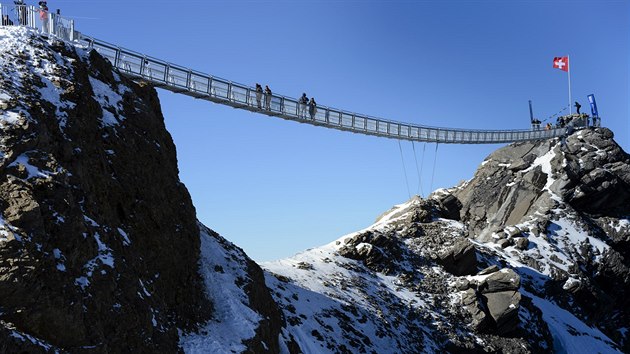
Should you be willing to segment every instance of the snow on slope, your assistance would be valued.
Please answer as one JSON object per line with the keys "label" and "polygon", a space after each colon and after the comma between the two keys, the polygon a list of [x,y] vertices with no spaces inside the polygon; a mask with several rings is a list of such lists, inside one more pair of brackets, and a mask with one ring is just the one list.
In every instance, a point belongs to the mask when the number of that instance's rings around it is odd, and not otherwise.
{"label": "snow on slope", "polygon": [[[381,231],[390,227],[390,223],[402,220],[407,216],[408,209],[417,201],[413,200],[397,206],[379,218],[375,224],[363,230],[345,236],[329,244],[300,253],[291,258],[260,264],[267,271],[266,284],[275,291],[274,297],[285,309],[288,325],[284,332],[285,340],[291,335],[306,353],[348,352],[365,350],[375,353],[389,353],[394,348],[408,348],[415,351],[422,347],[427,352],[438,351],[438,345],[432,341],[434,330],[425,325],[426,321],[439,322],[443,320],[442,315],[431,310],[429,304],[432,300],[431,295],[419,293],[405,287],[396,277],[370,271],[359,262],[339,256],[337,252],[345,240],[365,231]],[[403,316],[418,316],[418,320],[411,320],[405,324],[396,320]],[[401,343],[401,338],[407,338],[406,342]]]}
{"label": "snow on slope", "polygon": [[245,268],[246,261],[243,252],[218,236],[214,237],[204,226],[200,224],[201,253],[200,270],[205,282],[207,295],[214,302],[214,310],[213,319],[206,324],[198,333],[180,333],[180,347],[187,353],[235,353],[244,351],[246,347],[242,342],[253,337],[260,320],[260,315],[252,310],[248,305],[249,301],[242,288],[237,285],[237,281],[248,277]]}
{"label": "snow on slope", "polygon": [[[0,63],[4,69],[0,74],[6,82],[11,82],[12,87],[0,87],[0,130],[11,129],[13,125],[24,125],[26,120],[32,120],[21,97],[22,83],[26,81],[41,81],[43,87],[35,85],[41,101],[45,101],[55,107],[57,120],[62,133],[66,127],[68,116],[66,111],[74,108],[75,104],[63,98],[64,90],[59,88],[62,81],[67,81],[66,77],[73,77],[73,59],[65,56],[58,51],[45,47],[56,45],[54,40],[47,40],[37,34],[36,30],[23,27],[0,27],[0,47],[3,52],[11,55],[0,55]],[[89,76],[96,101],[102,105],[102,115],[100,119],[103,126],[116,124],[122,119],[122,96],[132,90],[121,84],[117,84],[112,87],[97,78]],[[114,262],[110,247],[101,240],[97,232],[93,236],[98,245],[100,255],[84,264],[84,275],[76,278],[76,285],[84,288],[90,284],[90,279],[97,268],[105,266],[113,269]],[[30,163],[30,157],[39,155],[39,151],[34,150],[21,153],[8,167],[23,166],[28,173],[27,179],[41,178],[46,179],[53,175],[67,173],[62,167],[55,171],[44,170]],[[89,61],[89,51],[76,47],[77,54],[85,61]],[[7,158],[7,148],[0,138],[0,158]],[[88,216],[84,215],[86,223],[96,228],[101,227]],[[13,60],[16,55],[26,60]],[[120,83],[120,78],[114,73],[115,80]],[[65,267],[57,267],[60,271]]]}
{"label": "snow on slope", "polygon": [[[68,115],[65,111],[74,108],[74,103],[61,99],[62,90],[58,89],[59,83],[72,75],[72,60],[55,51],[44,51],[38,48],[38,45],[24,39],[29,38],[35,41],[42,41],[40,45],[51,45],[53,40],[45,41],[38,36],[34,37],[37,33],[34,29],[16,26],[17,27],[0,27],[0,47],[3,51],[17,53],[23,57],[32,58],[32,66],[28,60],[23,62],[10,60],[4,56],[0,56],[0,64],[4,69],[2,75],[21,89],[21,83],[29,76],[40,78],[45,87],[38,87],[41,99],[50,102],[57,110],[56,115],[62,130],[66,127]],[[124,119],[121,111],[123,94],[131,90],[123,85],[112,87],[94,77],[90,77],[95,99],[100,103],[103,109],[101,120],[104,125],[114,125]],[[0,110],[0,122],[11,124],[17,123],[20,115],[28,115],[26,110],[19,107],[7,110]],[[9,101],[12,96],[5,89],[0,87],[0,106]],[[88,62],[88,51],[77,48],[77,52],[84,60]],[[62,70],[71,70],[67,74],[62,75]],[[114,73],[116,81],[120,81],[119,77]],[[47,53],[55,53],[51,58]]]}
{"label": "snow on slope", "polygon": [[[329,244],[300,253],[290,258],[261,264],[267,272],[267,285],[275,291],[274,299],[284,307],[290,325],[284,331],[285,340],[290,333],[306,352],[334,352],[362,348],[360,341],[376,353],[389,353],[395,348],[413,348],[413,343],[401,343],[400,338],[421,337],[423,341],[410,352],[441,352],[444,342],[434,342],[439,336],[435,329],[447,327],[447,320],[439,310],[441,306],[434,294],[405,286],[399,278],[369,271],[359,262],[340,256],[338,252],[346,240],[365,231],[389,232],[394,224],[404,222],[417,199],[395,207],[377,219],[375,224],[363,230],[345,236]],[[568,266],[576,261],[580,247],[590,246],[595,257],[600,257],[609,247],[606,243],[589,235],[569,216],[555,219],[546,232],[529,235],[530,247],[524,251],[512,246],[503,249],[494,242],[482,243],[473,241],[477,247],[506,261],[538,292],[544,293],[544,283],[561,272],[568,272]],[[555,352],[578,353],[585,348],[594,353],[617,353],[616,344],[596,328],[592,328],[554,302],[533,293],[521,291],[540,309],[554,339]],[[428,277],[435,276],[454,284],[456,278],[436,266],[429,269],[414,269]],[[465,225],[452,220],[439,220],[445,232],[460,233]],[[428,318],[411,321],[412,325],[392,322],[408,313],[424,313]],[[456,306],[461,300],[460,293],[453,291],[450,295],[450,302]],[[521,308],[521,318],[525,321],[530,315],[529,310]],[[536,259],[540,267],[531,267],[525,258]],[[417,311],[398,311],[394,308],[404,308]],[[356,247],[371,247],[371,244],[360,244]],[[523,229],[532,225],[519,224]],[[477,338],[477,343],[483,343],[483,338]],[[389,322],[390,326],[381,325]]]}
{"label": "snow on slope", "polygon": [[532,298],[534,305],[542,311],[544,320],[548,325],[554,339],[554,353],[566,354],[577,353],[623,353],[613,348],[616,344],[599,330],[586,325],[571,313],[563,309],[553,302],[546,300],[528,292],[522,291],[527,296]]}

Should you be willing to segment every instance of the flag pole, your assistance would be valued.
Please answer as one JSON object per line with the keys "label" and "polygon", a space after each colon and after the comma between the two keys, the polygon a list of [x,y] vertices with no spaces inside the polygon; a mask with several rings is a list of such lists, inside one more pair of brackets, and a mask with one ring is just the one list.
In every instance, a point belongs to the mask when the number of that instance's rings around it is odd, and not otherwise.
{"label": "flag pole", "polygon": [[571,98],[571,58],[570,60],[568,54],[567,57],[567,62],[569,77],[569,114],[573,114],[573,110],[571,107],[571,105],[573,101]]}

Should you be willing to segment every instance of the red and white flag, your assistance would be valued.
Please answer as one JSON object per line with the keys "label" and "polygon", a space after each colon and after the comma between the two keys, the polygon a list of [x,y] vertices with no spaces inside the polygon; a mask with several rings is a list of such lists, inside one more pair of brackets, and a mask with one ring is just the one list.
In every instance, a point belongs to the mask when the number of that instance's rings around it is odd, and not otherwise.
{"label": "red and white flag", "polygon": [[569,68],[569,60],[568,56],[564,56],[566,57],[554,57],[553,62],[553,68],[556,68],[566,72],[568,72]]}

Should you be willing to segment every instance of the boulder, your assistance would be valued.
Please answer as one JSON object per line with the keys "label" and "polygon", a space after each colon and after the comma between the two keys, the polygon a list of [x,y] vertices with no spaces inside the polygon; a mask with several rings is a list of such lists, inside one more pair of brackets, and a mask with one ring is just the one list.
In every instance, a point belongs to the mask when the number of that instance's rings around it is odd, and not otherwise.
{"label": "boulder", "polygon": [[512,239],[516,248],[521,250],[525,250],[528,248],[529,244],[529,240],[525,237],[516,237]]}
{"label": "boulder", "polygon": [[477,269],[477,262],[475,250],[473,244],[466,239],[462,239],[456,240],[455,244],[451,247],[442,251],[438,256],[437,262],[444,267],[446,271],[454,275],[467,275],[474,274]]}
{"label": "boulder", "polygon": [[498,291],[500,292],[486,293],[482,295],[486,303],[490,315],[494,321],[496,326],[496,333],[502,335],[514,331],[518,326],[519,321],[518,314],[518,310],[520,305],[521,295],[518,291]]}
{"label": "boulder", "polygon": [[478,272],[477,275],[485,275],[500,271],[497,265],[492,265]]}
{"label": "boulder", "polygon": [[497,240],[497,244],[503,249],[508,247],[512,245],[512,240],[510,239],[502,239],[498,241]]}
{"label": "boulder", "polygon": [[456,220],[460,220],[460,212],[462,205],[460,201],[452,194],[448,194],[447,196],[440,201],[441,209],[442,209],[441,216],[448,219]]}
{"label": "boulder", "polygon": [[472,289],[469,289],[462,293],[462,303],[465,307],[467,311],[471,314],[472,318],[470,325],[475,332],[480,332],[484,330],[488,327],[489,322],[489,318],[479,301],[477,295],[476,291]]}
{"label": "boulder", "polygon": [[520,285],[520,276],[515,272],[511,269],[501,269],[503,270],[494,273],[489,276],[479,283],[478,289],[482,294],[489,293],[505,291],[514,291],[519,289]]}

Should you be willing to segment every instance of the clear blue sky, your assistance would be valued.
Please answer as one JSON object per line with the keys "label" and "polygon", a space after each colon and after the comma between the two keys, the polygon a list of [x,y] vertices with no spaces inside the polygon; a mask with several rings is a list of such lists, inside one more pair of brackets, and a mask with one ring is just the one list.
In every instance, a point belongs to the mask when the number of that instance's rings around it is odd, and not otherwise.
{"label": "clear blue sky", "polygon": [[[625,151],[630,150],[629,98],[630,4],[626,1],[298,1],[53,1],[48,6],[76,19],[79,31],[149,55],[244,84],[268,84],[274,92],[297,98],[304,91],[321,104],[400,121],[434,126],[503,129],[529,128],[528,100],[532,99],[535,115],[543,121],[568,104],[567,74],[552,67],[552,57],[570,55],[573,99],[580,102],[588,113],[587,94],[595,93],[604,125],[612,129]],[[181,179],[190,191],[201,221],[244,249],[256,261],[284,258],[307,248],[318,246],[371,224],[380,213],[409,198],[397,141],[353,134],[266,117],[158,90],[167,126],[177,146]],[[484,157],[502,145],[439,145],[434,170],[435,144],[415,144],[425,197],[432,188],[449,187],[470,178]],[[405,164],[412,194],[420,190],[411,142],[402,142]]]}

